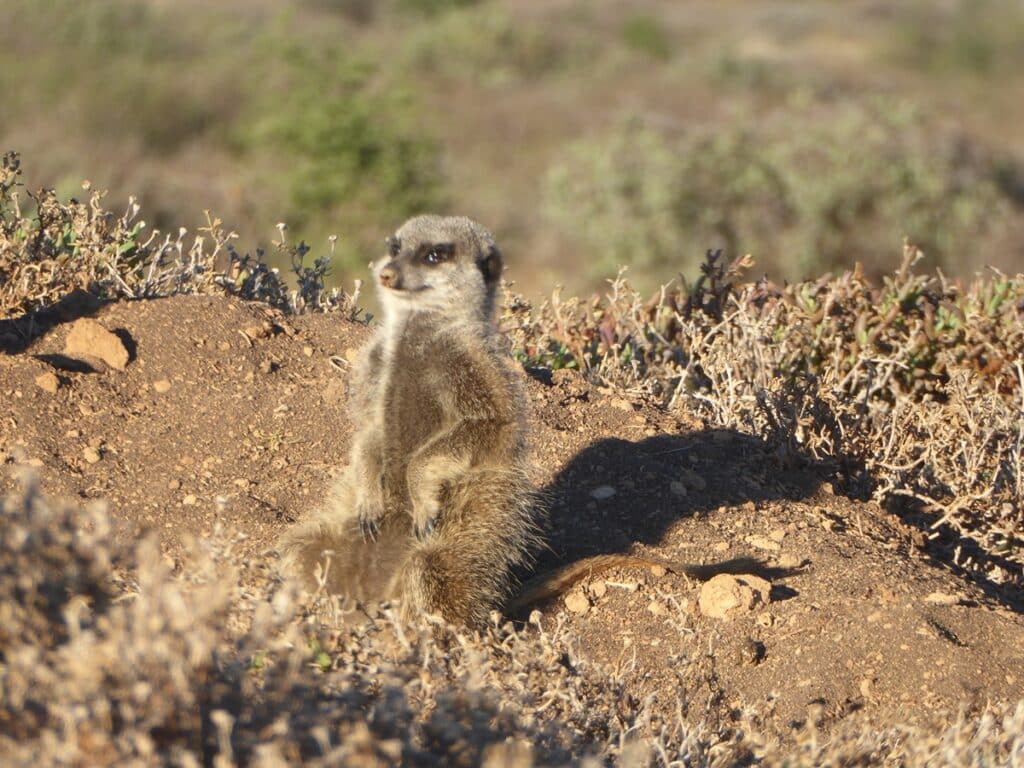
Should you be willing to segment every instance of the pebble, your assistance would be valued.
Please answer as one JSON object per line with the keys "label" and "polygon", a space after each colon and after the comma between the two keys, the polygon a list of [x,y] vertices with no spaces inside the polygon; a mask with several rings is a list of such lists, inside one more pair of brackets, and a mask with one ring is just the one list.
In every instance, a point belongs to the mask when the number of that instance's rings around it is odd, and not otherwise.
{"label": "pebble", "polygon": [[58,390],[60,383],[58,378],[53,372],[45,372],[35,378],[35,384],[44,391],[50,394],[55,394]]}
{"label": "pebble", "polygon": [[585,614],[590,608],[590,602],[584,591],[580,588],[572,591],[565,596],[563,600],[566,607],[570,612],[577,614]]}
{"label": "pebble", "polygon": [[758,549],[775,552],[780,551],[781,548],[779,542],[767,537],[759,535],[751,535],[746,538],[747,543]]}
{"label": "pebble", "polygon": [[81,318],[73,323],[65,343],[64,354],[75,359],[98,359],[114,369],[123,371],[129,362],[129,353],[119,336],[108,330],[91,318]]}
{"label": "pebble", "polygon": [[950,606],[958,604],[960,599],[955,595],[950,594],[939,591],[931,593],[924,598],[925,602],[930,604]]}
{"label": "pebble", "polygon": [[193,494],[188,494],[183,498],[182,503],[185,506],[190,506],[195,505],[197,501],[197,497]]}
{"label": "pebble", "polygon": [[779,558],[779,566],[786,569],[795,568],[799,567],[801,565],[802,561],[800,557],[791,553],[784,553]]}
{"label": "pebble", "polygon": [[756,576],[721,574],[707,581],[702,587],[698,599],[698,605],[702,614],[714,618],[729,618],[737,613],[749,612],[757,606],[768,602],[771,586],[767,580]]}
{"label": "pebble", "polygon": [[687,490],[685,485],[681,482],[675,480],[670,482],[670,492],[677,496],[684,497],[687,495]]}
{"label": "pebble", "polygon": [[647,606],[647,610],[652,614],[656,616],[664,616],[668,614],[668,609],[664,604],[656,600],[652,600]]}
{"label": "pebble", "polygon": [[609,499],[616,495],[617,492],[615,488],[609,485],[602,485],[593,489],[590,494],[591,498],[600,501]]}
{"label": "pebble", "polygon": [[101,456],[99,452],[96,448],[90,446],[83,449],[82,453],[85,461],[91,464],[95,464],[101,460]]}
{"label": "pebble", "polygon": [[698,491],[702,491],[706,489],[706,480],[693,470],[686,468],[681,469],[681,479],[687,488],[693,489]]}
{"label": "pebble", "polygon": [[165,393],[169,391],[171,387],[171,382],[166,379],[161,379],[154,382],[153,385],[154,390],[158,393]]}

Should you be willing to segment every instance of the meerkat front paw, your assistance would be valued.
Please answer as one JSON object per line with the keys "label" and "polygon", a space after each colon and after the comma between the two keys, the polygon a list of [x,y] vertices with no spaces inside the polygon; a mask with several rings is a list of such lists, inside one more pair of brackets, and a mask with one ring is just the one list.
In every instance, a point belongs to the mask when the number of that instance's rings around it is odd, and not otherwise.
{"label": "meerkat front paw", "polygon": [[422,539],[429,535],[434,530],[439,515],[440,509],[436,501],[432,500],[418,503],[414,500],[412,515],[413,519],[414,531],[417,538]]}
{"label": "meerkat front paw", "polygon": [[356,502],[356,512],[359,529],[364,539],[376,539],[384,512],[383,500],[361,496]]}

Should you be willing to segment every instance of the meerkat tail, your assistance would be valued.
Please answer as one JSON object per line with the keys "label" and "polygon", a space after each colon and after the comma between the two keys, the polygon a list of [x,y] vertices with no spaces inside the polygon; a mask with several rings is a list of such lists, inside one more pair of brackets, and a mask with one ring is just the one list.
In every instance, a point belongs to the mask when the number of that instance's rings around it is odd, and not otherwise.
{"label": "meerkat tail", "polygon": [[743,557],[709,564],[682,563],[654,558],[621,554],[605,554],[589,557],[550,573],[541,574],[525,582],[519,592],[507,605],[507,612],[516,613],[531,605],[549,600],[567,591],[581,581],[613,568],[624,567],[662,568],[669,572],[684,575],[697,580],[706,581],[717,575],[753,573],[764,570],[764,563],[754,558]]}

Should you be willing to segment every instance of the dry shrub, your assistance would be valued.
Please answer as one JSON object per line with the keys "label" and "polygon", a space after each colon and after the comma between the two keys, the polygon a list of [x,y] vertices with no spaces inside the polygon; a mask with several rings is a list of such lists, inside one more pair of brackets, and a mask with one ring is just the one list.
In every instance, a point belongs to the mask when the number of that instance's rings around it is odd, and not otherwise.
{"label": "dry shrub", "polygon": [[880,286],[871,284],[859,270],[778,288],[765,280],[742,285],[738,278],[752,263],[747,256],[727,266],[711,252],[697,281],[666,286],[648,302],[618,276],[607,295],[564,301],[556,294],[535,312],[520,300],[509,301],[505,320],[525,364],[577,367],[600,382],[645,393],[669,408],[687,408],[703,416],[709,425],[736,428],[774,442],[786,460],[806,460],[829,468],[840,488],[854,495],[871,495],[927,527],[931,536],[949,544],[948,557],[959,566],[977,569],[994,583],[1021,582],[1024,551],[1024,278],[994,273],[965,287],[938,274],[925,276],[914,272],[921,251],[907,244],[901,267]]}
{"label": "dry shrub", "polygon": [[615,753],[643,712],[618,684],[579,661],[561,628],[521,632],[496,624],[485,638],[468,638],[437,626],[403,627],[389,614],[348,628],[325,598],[300,597],[272,574],[272,559],[237,566],[232,557],[233,540],[218,532],[207,543],[193,542],[177,574],[159,553],[155,536],[147,536],[131,551],[115,544],[106,512],[99,505],[85,511],[41,497],[30,480],[21,493],[3,501],[0,529],[0,744],[10,765],[241,764],[387,765],[399,762],[429,765],[561,764],[589,753]]}
{"label": "dry shrub", "polygon": [[140,206],[131,198],[126,212],[119,216],[103,209],[103,193],[84,185],[89,201],[60,201],[52,190],[41,190],[25,199],[19,181],[22,171],[17,153],[4,153],[0,167],[0,319],[37,319],[40,313],[59,304],[78,289],[103,300],[152,298],[176,294],[224,291],[249,299],[259,300],[296,313],[308,309],[344,311],[358,318],[358,285],[353,296],[324,287],[329,255],[316,258],[311,267],[305,262],[310,248],[303,243],[288,243],[284,225],[277,225],[282,237],[274,244],[291,264],[296,286],[292,290],[281,275],[264,262],[262,250],[253,255],[237,253],[232,244],[237,235],[224,229],[221,220],[207,214],[207,223],[191,240],[183,227],[174,235],[149,230],[140,216]]}
{"label": "dry shrub", "polygon": [[895,726],[879,732],[859,721],[823,738],[811,724],[786,744],[760,737],[751,719],[717,725],[660,721],[615,678],[589,666],[574,653],[572,633],[535,618],[523,631],[497,623],[483,636],[467,637],[437,625],[402,626],[388,610],[358,625],[335,614],[339,605],[321,596],[300,595],[274,577],[272,559],[240,560],[231,553],[237,541],[217,531],[206,543],[195,542],[176,573],[148,535],[133,550],[117,546],[101,505],[84,510],[41,497],[29,480],[22,492],[5,498],[0,512],[0,741],[6,765],[293,765],[411,765],[508,766],[588,764],[724,766],[739,764],[796,765],[1024,765],[1024,704],[928,727]]}

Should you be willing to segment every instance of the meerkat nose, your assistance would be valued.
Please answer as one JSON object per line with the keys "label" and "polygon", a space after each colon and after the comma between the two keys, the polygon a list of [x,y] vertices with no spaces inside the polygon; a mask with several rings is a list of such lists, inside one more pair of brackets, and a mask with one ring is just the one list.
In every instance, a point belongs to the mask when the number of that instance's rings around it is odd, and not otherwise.
{"label": "meerkat nose", "polygon": [[392,288],[396,288],[400,287],[399,274],[398,270],[394,267],[389,265],[381,269],[378,278],[382,286]]}

